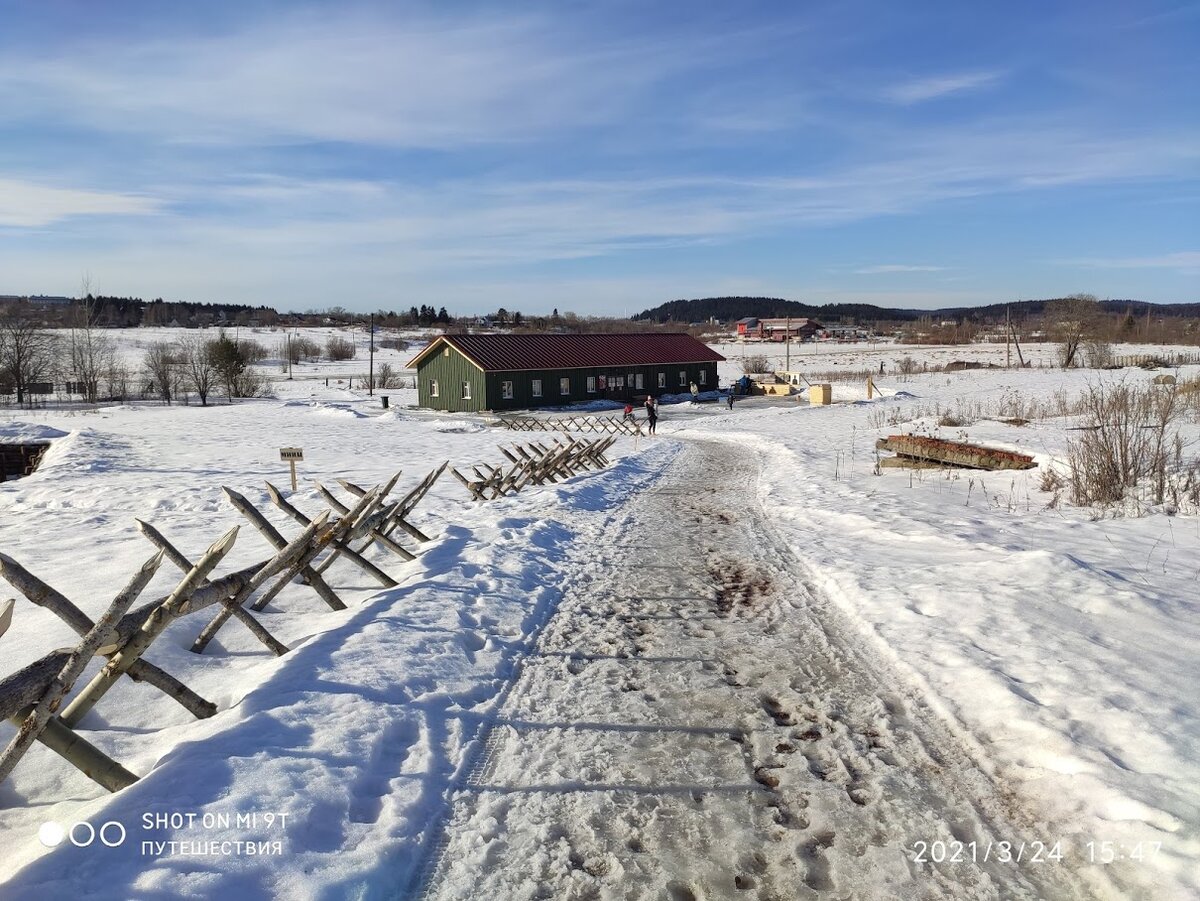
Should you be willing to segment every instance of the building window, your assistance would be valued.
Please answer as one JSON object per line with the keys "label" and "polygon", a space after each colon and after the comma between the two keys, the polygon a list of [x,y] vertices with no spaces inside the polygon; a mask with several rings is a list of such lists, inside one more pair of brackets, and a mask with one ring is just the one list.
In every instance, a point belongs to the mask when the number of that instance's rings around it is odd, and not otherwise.
{"label": "building window", "polygon": [[641,372],[636,375],[636,390],[644,390],[644,376]]}
{"label": "building window", "polygon": [[502,398],[510,400],[514,397],[513,381],[507,380],[502,382]]}
{"label": "building window", "polygon": [[687,387],[688,385],[687,374],[686,370],[679,370],[679,383],[680,387]]}
{"label": "building window", "polygon": [[625,383],[624,376],[614,376],[612,380],[613,384],[616,389],[622,389],[625,387]]}
{"label": "building window", "polygon": [[627,377],[627,384],[630,389],[633,389],[635,384],[635,373],[629,373]]}
{"label": "building window", "polygon": [[430,379],[428,383],[429,393],[430,397],[439,397],[439,387],[437,379]]}
{"label": "building window", "polygon": [[569,377],[562,377],[560,380],[560,394],[563,396],[569,396],[571,392],[570,379]]}
{"label": "building window", "polygon": [[586,382],[586,387],[587,393],[596,393],[596,376],[588,376]]}
{"label": "building window", "polygon": [[706,385],[707,372],[705,369],[701,369],[699,373],[699,385]]}
{"label": "building window", "polygon": [[471,399],[471,382],[463,381],[461,389],[461,399],[466,400]]}
{"label": "building window", "polygon": [[658,388],[662,389],[666,388],[666,372],[658,372]]}
{"label": "building window", "polygon": [[532,379],[531,384],[531,392],[532,396],[538,398],[542,397],[542,379]]}

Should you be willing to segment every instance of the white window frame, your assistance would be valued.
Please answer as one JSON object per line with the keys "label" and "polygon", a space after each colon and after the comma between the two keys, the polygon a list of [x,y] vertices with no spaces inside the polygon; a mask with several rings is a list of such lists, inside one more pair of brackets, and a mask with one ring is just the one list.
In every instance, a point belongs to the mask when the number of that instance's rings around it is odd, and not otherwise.
{"label": "white window frame", "polygon": [[595,376],[588,376],[586,382],[586,391],[590,394],[598,392],[596,386],[597,382]]}
{"label": "white window frame", "polygon": [[625,377],[622,375],[618,376],[614,376],[611,381],[614,388],[619,389],[624,389],[625,385]]}
{"label": "white window frame", "polygon": [[540,398],[543,396],[542,391],[542,379],[531,379],[531,397]]}
{"label": "white window frame", "polygon": [[644,390],[644,373],[636,373],[636,390]]}
{"label": "white window frame", "polygon": [[667,376],[666,372],[658,372],[658,388],[663,389],[667,388],[666,387]]}
{"label": "white window frame", "polygon": [[680,387],[688,387],[687,370],[679,370],[679,383]]}
{"label": "white window frame", "polygon": [[472,399],[471,394],[471,384],[468,380],[461,383],[461,400],[468,400]]}
{"label": "white window frame", "polygon": [[439,385],[437,379],[430,379],[428,383],[429,393],[429,397],[439,397]]}
{"label": "white window frame", "polygon": [[502,399],[510,400],[514,398],[514,383],[510,380],[505,380],[501,382],[502,394]]}
{"label": "white window frame", "polygon": [[570,396],[571,392],[570,381],[570,377],[560,377],[560,396]]}
{"label": "white window frame", "polygon": [[706,385],[707,381],[707,370],[702,368],[699,372],[698,384],[702,386]]}

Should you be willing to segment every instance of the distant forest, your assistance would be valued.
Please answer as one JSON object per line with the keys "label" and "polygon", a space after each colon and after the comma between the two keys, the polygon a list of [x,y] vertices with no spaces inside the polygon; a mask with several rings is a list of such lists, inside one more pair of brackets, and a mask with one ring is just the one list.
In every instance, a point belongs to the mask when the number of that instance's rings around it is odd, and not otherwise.
{"label": "distant forest", "polygon": [[367,315],[373,315],[378,326],[392,328],[419,326],[448,325],[454,321],[444,306],[436,309],[431,305],[414,306],[406,311],[378,311],[372,314],[350,312],[339,306],[302,313],[281,313],[269,306],[155,300],[147,301],[137,297],[89,296],[83,299],[27,297],[0,296],[0,303],[11,303],[27,311],[38,321],[49,327],[76,325],[84,315],[94,326],[102,328],[126,328],[144,326],[171,327],[309,325],[362,323]]}
{"label": "distant forest", "polygon": [[[1061,299],[1057,298],[1001,303],[978,307],[958,307],[929,310],[883,308],[868,304],[845,303],[817,306],[779,298],[735,296],[671,301],[635,315],[633,320],[660,323],[670,322],[685,323],[706,322],[711,319],[724,323],[747,317],[770,318],[782,317],[813,318],[824,325],[839,324],[879,325],[912,322],[925,318],[952,319],[978,322],[1000,321],[1010,312],[1015,319],[1040,316],[1048,304]],[[1145,316],[1149,310],[1155,316],[1190,318],[1200,317],[1200,304],[1157,304],[1133,300],[1100,300],[1100,307],[1108,312]]]}

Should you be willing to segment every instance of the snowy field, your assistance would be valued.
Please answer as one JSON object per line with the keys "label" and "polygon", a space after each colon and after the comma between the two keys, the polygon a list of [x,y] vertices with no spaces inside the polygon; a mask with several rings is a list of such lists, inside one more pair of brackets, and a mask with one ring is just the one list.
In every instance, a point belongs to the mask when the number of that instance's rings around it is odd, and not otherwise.
{"label": "snowy field", "polygon": [[[1004,362],[1004,345],[940,348],[793,346],[793,371],[871,370],[882,396],[867,402],[865,383],[836,381],[830,408],[782,397],[664,405],[657,440],[621,438],[610,470],[480,507],[447,475],[412,517],[434,540],[412,564],[372,557],[401,583],[383,591],[344,563],[332,572],[349,610],[334,613],[298,584],[263,614],[264,625],[295,650],[276,660],[233,623],[203,657],[187,650],[202,622],[182,620],[147,655],[220,707],[202,722],[153,690],[124,681],[83,721],[85,736],[144,778],[113,796],[37,746],[0,788],[0,897],[473,897],[976,897],[1183,898],[1200,896],[1200,604],[1200,515],[1157,507],[1101,517],[1040,489],[1045,468],[1063,468],[1074,419],[1043,416],[1055,395],[1074,396],[1099,382],[1149,382],[1152,372],[1052,370],[1053,345],[1022,347],[1035,369],[897,374],[902,360]],[[53,438],[53,446],[35,475],[0,485],[0,548],[95,616],[153,550],[134,526],[141,517],[194,557],[241,519],[220,494],[228,485],[267,509],[266,481],[288,486],[279,446],[304,447],[296,505],[310,514],[323,509],[314,482],[374,484],[401,470],[401,493],[438,464],[499,463],[513,437],[478,417],[414,411],[415,391],[391,390],[392,409],[337,381],[367,371],[362,332],[358,360],[295,367],[291,381],[270,361],[271,397],[203,408],[140,403],[90,410],[0,411],[0,439]],[[1039,469],[1013,473],[877,470],[875,439],[912,430],[1032,453]],[[916,842],[985,840],[1057,846],[1063,858],[1004,868],[912,859]],[[1,644],[6,674],[75,637],[50,614],[21,600]],[[721,573],[740,560],[766,571],[760,608],[718,612],[689,602],[722,595]],[[42,824],[113,821],[129,832],[121,847],[43,845]],[[163,842],[281,841],[280,854],[193,855]],[[740,376],[742,354],[784,356],[779,346],[729,344],[721,384]],[[266,556],[262,538],[243,527],[228,568]],[[136,330],[121,339],[128,359],[171,331]],[[834,664],[816,668],[813,631],[827,635]],[[654,526],[677,509],[700,518],[675,531]],[[1188,453],[1200,446],[1195,417],[1181,426]],[[154,814],[196,814],[195,822],[159,823]],[[379,352],[397,368],[418,351]],[[724,558],[725,570],[676,562]],[[276,349],[281,333],[254,336]],[[171,582],[165,565],[151,591]]]}

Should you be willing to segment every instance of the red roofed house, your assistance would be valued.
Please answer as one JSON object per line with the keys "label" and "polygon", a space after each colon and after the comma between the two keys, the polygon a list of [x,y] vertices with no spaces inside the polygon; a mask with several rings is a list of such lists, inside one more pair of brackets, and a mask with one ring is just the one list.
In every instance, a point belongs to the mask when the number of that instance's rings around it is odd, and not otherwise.
{"label": "red roofed house", "polygon": [[671,333],[637,334],[457,334],[440,336],[410,361],[409,367],[417,370],[419,406],[448,411],[472,412],[562,405],[600,399],[627,401],[647,394],[686,393],[694,381],[701,391],[717,388],[717,363],[726,359],[690,335]]}

